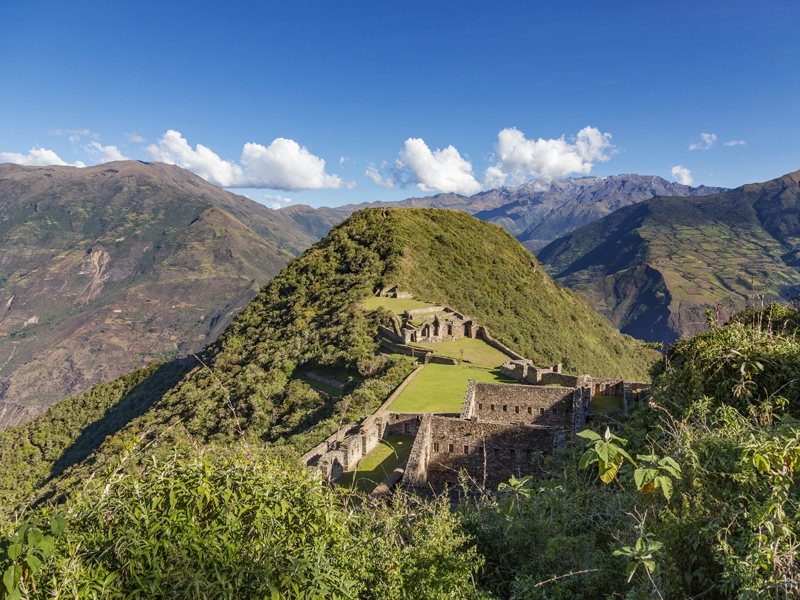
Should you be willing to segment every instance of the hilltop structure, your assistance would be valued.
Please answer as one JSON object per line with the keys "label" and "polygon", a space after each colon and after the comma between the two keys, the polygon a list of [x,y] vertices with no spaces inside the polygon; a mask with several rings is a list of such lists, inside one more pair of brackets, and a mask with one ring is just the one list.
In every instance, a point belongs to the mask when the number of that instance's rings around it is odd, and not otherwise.
{"label": "hilltop structure", "polygon": [[[397,469],[374,493],[385,493],[398,483],[418,493],[438,493],[461,483],[480,488],[493,488],[513,475],[519,477],[536,473],[540,469],[536,457],[572,442],[591,416],[593,399],[597,397],[618,398],[621,409],[625,410],[650,388],[650,384],[619,379],[565,374],[561,364],[539,367],[492,338],[485,326],[478,326],[475,320],[449,307],[435,306],[405,311],[393,330],[382,328],[381,333],[394,341],[382,340],[383,347],[398,352],[416,354],[422,363],[395,391],[379,409],[361,423],[343,428],[301,457],[306,465],[318,468],[329,481],[337,481],[344,473],[355,470],[360,460],[371,452],[389,435],[411,436],[415,438],[408,461]],[[393,412],[389,407],[425,365],[432,362],[456,365],[456,359],[438,356],[432,351],[423,352],[406,344],[458,340],[466,337],[479,337],[510,357],[499,369],[505,377],[517,380],[518,384],[477,382],[470,379],[459,417],[428,413]],[[379,293],[403,294],[395,286]]]}

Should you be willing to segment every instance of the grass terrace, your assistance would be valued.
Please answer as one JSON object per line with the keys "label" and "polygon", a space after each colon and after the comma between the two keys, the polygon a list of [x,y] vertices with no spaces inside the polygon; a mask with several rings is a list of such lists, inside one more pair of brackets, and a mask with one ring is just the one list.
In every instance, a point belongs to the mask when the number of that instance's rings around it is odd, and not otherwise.
{"label": "grass terrace", "polygon": [[475,366],[490,368],[497,368],[505,362],[513,359],[480,339],[474,338],[464,338],[459,340],[426,344],[411,344],[411,346],[428,350],[433,350],[438,355],[466,361]]}
{"label": "grass terrace", "polygon": [[426,412],[452,414],[460,414],[469,379],[474,379],[479,382],[502,383],[519,383],[513,380],[504,377],[498,372],[467,367],[462,365],[454,366],[448,365],[428,364],[420,371],[391,405],[389,410],[397,412]]}
{"label": "grass terrace", "polygon": [[366,493],[370,493],[399,465],[409,457],[414,439],[413,437],[399,436],[390,436],[385,439],[366,457],[361,460],[355,471],[347,472],[340,481],[339,485],[346,488],[354,487]]}
{"label": "grass terrace", "polygon": [[405,311],[419,308],[432,307],[436,305],[411,298],[399,298],[377,297],[372,296],[366,299],[364,304],[366,309],[370,311],[382,307],[393,312],[399,316]]}

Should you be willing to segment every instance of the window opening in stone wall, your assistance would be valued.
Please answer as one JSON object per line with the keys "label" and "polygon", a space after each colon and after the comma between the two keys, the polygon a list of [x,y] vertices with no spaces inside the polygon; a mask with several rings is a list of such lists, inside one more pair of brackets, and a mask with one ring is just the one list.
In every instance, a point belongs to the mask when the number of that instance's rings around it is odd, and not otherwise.
{"label": "window opening in stone wall", "polygon": [[448,325],[447,328],[447,335],[452,336],[453,334],[453,329],[452,325]]}
{"label": "window opening in stone wall", "polygon": [[539,414],[542,415],[544,415],[544,408],[540,408],[539,410]]}
{"label": "window opening in stone wall", "polygon": [[492,411],[495,411],[495,406],[493,403],[490,407],[491,412]]}
{"label": "window opening in stone wall", "polygon": [[532,407],[527,407],[527,412],[530,416],[532,413]]}
{"label": "window opening in stone wall", "polygon": [[480,402],[478,405],[479,410],[482,410],[483,408],[483,406]]}
{"label": "window opening in stone wall", "polygon": [[409,433],[409,425],[406,421],[406,423],[404,423],[404,433],[407,434]]}
{"label": "window opening in stone wall", "polygon": [[526,451],[525,449],[526,459],[530,461],[532,457],[532,451],[529,449],[527,449]]}
{"label": "window opening in stone wall", "polygon": [[509,405],[503,405],[503,412],[507,412],[508,406]]}
{"label": "window opening in stone wall", "polygon": [[438,443],[434,443],[434,452],[439,452],[439,445]]}
{"label": "window opening in stone wall", "polygon": [[465,445],[464,448],[464,454],[468,454],[469,452],[469,446]]}
{"label": "window opening in stone wall", "polygon": [[448,451],[449,453],[453,453],[454,451],[454,446],[453,444],[449,444],[448,447]]}
{"label": "window opening in stone wall", "polygon": [[515,455],[515,449],[511,448],[509,451],[510,457],[512,457],[512,459]]}
{"label": "window opening in stone wall", "polygon": [[552,413],[555,414],[557,414],[558,410],[557,407],[553,407],[552,409]]}
{"label": "window opening in stone wall", "polygon": [[500,448],[495,448],[495,456],[498,457],[499,457],[500,453]]}
{"label": "window opening in stone wall", "polygon": [[520,410],[519,411],[519,406],[516,406],[515,409],[515,413],[518,414],[519,414]]}

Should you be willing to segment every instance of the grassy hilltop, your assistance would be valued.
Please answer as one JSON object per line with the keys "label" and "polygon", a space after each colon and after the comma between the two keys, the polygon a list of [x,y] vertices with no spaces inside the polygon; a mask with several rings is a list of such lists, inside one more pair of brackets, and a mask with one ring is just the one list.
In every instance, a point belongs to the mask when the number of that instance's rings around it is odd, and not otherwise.
{"label": "grassy hilltop", "polygon": [[[324,438],[342,421],[351,421],[374,410],[412,368],[407,357],[377,357],[377,327],[391,316],[384,310],[367,311],[364,303],[381,285],[396,284],[431,302],[449,304],[474,316],[504,343],[541,363],[563,362],[569,367],[599,375],[645,378],[655,354],[633,339],[617,333],[576,294],[552,282],[529,252],[504,230],[457,211],[402,209],[370,209],[355,214],[272,279],[201,358],[206,368],[193,358],[137,372],[65,401],[32,422],[0,433],[0,499],[6,508],[33,497],[68,489],[110,464],[132,443],[169,453],[204,443],[230,443],[243,431],[252,444],[288,444],[302,451]],[[340,395],[323,395],[303,379],[308,370],[336,378],[344,384]]]}

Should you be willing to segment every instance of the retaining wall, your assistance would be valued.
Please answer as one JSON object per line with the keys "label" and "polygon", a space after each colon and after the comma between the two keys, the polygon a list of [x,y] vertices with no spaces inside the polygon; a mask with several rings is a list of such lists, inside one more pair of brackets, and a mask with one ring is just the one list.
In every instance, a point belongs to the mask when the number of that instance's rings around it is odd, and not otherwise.
{"label": "retaining wall", "polygon": [[476,329],[476,337],[483,339],[486,343],[516,360],[525,360],[525,357],[515,352],[497,340],[493,339],[485,326],[478,326]]}

